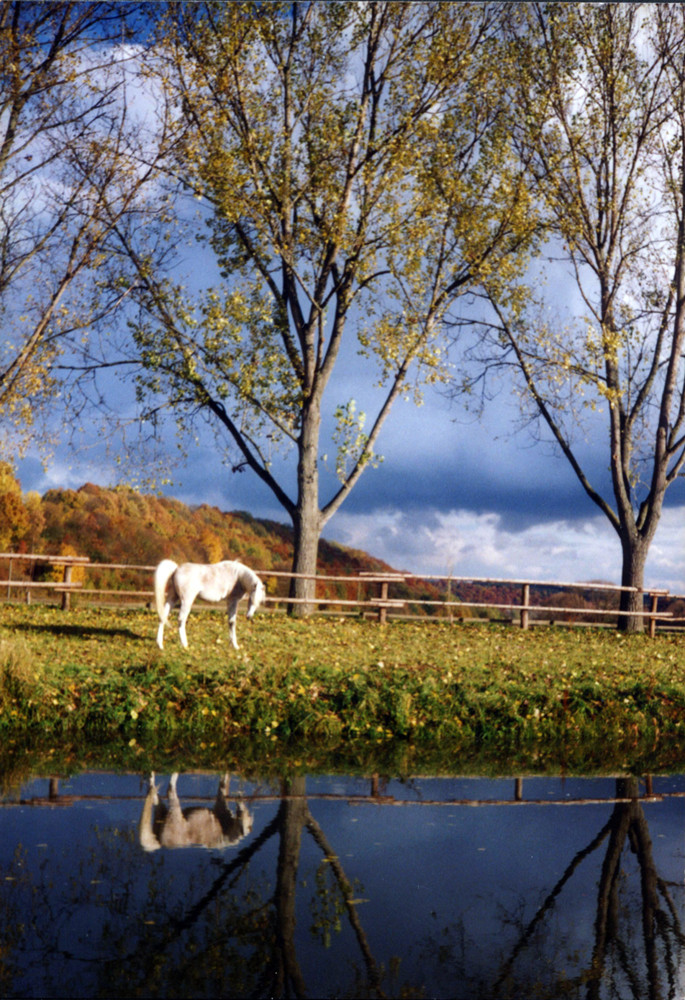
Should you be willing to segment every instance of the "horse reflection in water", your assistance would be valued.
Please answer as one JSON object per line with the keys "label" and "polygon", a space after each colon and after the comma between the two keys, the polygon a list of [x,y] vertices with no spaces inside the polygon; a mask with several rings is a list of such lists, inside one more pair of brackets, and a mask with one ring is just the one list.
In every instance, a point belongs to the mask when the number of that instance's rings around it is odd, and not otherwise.
{"label": "horse reflection in water", "polygon": [[148,852],[164,848],[202,846],[212,849],[222,849],[235,844],[252,831],[253,819],[244,803],[237,803],[235,816],[228,807],[229,775],[225,774],[220,781],[215,802],[212,808],[200,807],[182,808],[177,791],[178,773],[172,773],[167,794],[168,806],[160,799],[153,772],[149,780],[149,784],[138,829],[140,846]]}

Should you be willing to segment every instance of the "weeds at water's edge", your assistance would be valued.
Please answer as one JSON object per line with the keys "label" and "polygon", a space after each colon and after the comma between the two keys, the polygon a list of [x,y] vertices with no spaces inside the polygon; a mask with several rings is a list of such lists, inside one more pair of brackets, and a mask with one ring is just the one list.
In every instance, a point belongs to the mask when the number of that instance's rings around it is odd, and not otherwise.
{"label": "weeds at water's edge", "polygon": [[291,620],[261,615],[250,627],[242,616],[237,624],[241,650],[230,648],[224,615],[194,610],[188,623],[189,651],[181,650],[173,627],[168,630],[167,647],[162,653],[155,647],[156,618],[150,611],[80,610],[68,614],[57,609],[7,605],[2,612],[0,634],[0,732],[6,747],[40,741],[93,747],[112,743],[139,757],[147,746],[190,747],[198,758],[242,743],[259,744],[264,752],[304,758],[317,746],[325,759],[332,747],[338,760],[387,748],[392,757],[435,759],[447,749],[452,759],[504,754],[533,761],[551,756],[569,761],[570,766],[592,766],[592,760],[649,756],[651,761],[685,759],[685,660],[678,637],[622,636],[604,631],[547,629],[528,632],[497,626],[470,626],[429,623],[392,623],[386,626],[355,620]]}

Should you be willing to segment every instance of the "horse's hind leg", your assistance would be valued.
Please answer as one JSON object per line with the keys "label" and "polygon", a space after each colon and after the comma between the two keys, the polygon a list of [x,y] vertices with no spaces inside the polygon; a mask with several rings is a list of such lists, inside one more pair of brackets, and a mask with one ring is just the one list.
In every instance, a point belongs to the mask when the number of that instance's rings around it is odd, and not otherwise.
{"label": "horse's hind leg", "polygon": [[164,629],[168,619],[172,606],[172,602],[167,601],[164,606],[158,629],[157,638],[157,644],[160,649],[163,649],[163,641]]}
{"label": "horse's hind leg", "polygon": [[169,806],[169,822],[174,825],[178,825],[183,823],[183,816],[182,809],[177,789],[178,772],[172,773],[167,791],[167,795]]}
{"label": "horse's hind leg", "polygon": [[168,798],[171,805],[174,806],[180,807],[180,802],[177,791],[178,771],[171,774],[167,794]]}
{"label": "horse's hind leg", "polygon": [[186,630],[186,622],[191,609],[192,602],[187,602],[183,601],[179,611],[179,635],[182,646],[187,649],[188,645]]}
{"label": "horse's hind leg", "polygon": [[159,836],[160,842],[163,847],[179,847],[186,846],[188,842],[187,833],[187,823],[183,813],[177,790],[178,773],[174,772],[171,776],[167,792],[169,809]]}
{"label": "horse's hind leg", "polygon": [[144,803],[138,827],[138,834],[140,846],[147,852],[157,850],[161,846],[157,834],[157,822],[160,803],[156,786],[154,772],[150,774],[148,789]]}

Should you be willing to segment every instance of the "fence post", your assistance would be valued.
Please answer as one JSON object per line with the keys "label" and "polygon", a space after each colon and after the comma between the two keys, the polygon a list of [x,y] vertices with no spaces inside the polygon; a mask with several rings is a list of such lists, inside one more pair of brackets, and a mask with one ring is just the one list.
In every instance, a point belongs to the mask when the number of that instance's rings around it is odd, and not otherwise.
{"label": "fence post", "polygon": [[[387,601],[388,595],[388,581],[382,581],[379,586],[379,597],[382,602]],[[381,624],[385,624],[387,619],[387,607],[380,605],[378,611],[378,622]]]}
{"label": "fence post", "polygon": [[[65,589],[62,594],[62,602],[61,604],[62,610],[70,610],[70,591]],[[66,563],[64,569],[64,583],[68,585],[71,583],[72,571],[72,564]]]}
{"label": "fence post", "polygon": [[530,592],[530,586],[528,583],[524,583],[522,587],[521,596],[522,609],[521,610],[520,627],[523,629],[528,629],[529,623],[529,613],[527,609],[529,604]]}
{"label": "fence post", "polygon": [[657,613],[659,594],[651,593],[651,615],[649,621],[649,634],[650,638],[654,638],[656,633],[656,617],[654,617]]}

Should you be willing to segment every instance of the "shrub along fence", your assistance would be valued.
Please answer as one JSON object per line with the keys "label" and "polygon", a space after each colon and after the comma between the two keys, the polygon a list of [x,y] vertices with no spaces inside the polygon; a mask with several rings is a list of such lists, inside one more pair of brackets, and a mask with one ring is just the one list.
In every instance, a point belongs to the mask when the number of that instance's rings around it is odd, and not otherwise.
{"label": "shrub along fence", "polygon": [[[365,572],[354,575],[317,575],[315,602],[320,613],[368,615],[383,623],[392,618],[419,617],[453,621],[496,620],[514,623],[525,629],[542,623],[616,625],[619,617],[628,613],[617,610],[621,590],[638,590],[600,582],[585,583],[451,576],[418,576],[407,573]],[[155,566],[91,562],[85,557],[36,554],[0,553],[0,589],[6,599],[43,600],[48,593],[59,595],[63,609],[69,610],[72,594],[77,593],[79,601],[97,605],[110,604],[153,605],[152,581]],[[661,589],[643,590],[644,619],[652,637],[658,627],[678,628],[685,626],[685,618],[664,608],[667,602],[676,607],[685,601]],[[294,574],[284,571],[258,570],[267,588],[266,609],[276,612],[298,601],[288,596],[289,583]]]}

